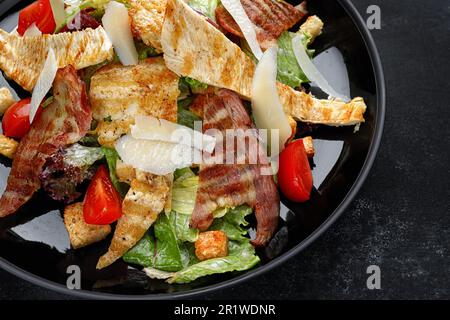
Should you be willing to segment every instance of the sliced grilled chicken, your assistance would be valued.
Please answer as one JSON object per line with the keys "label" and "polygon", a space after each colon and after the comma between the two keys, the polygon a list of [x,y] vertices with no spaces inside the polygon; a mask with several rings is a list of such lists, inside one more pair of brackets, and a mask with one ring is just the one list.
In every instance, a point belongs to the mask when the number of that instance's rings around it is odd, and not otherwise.
{"label": "sliced grilled chicken", "polygon": [[46,34],[38,36],[26,37],[10,34],[0,29],[0,67],[8,77],[12,79],[28,91],[32,91],[42,70],[44,63],[46,59],[49,47],[53,48],[59,68],[61,68],[71,65],[77,70],[109,60],[113,59],[113,51],[112,44],[103,28],[100,27],[95,30],[91,29],[70,33],[50,34]]}
{"label": "sliced grilled chicken", "polygon": [[120,258],[139,241],[150,227],[156,220],[159,214],[164,208],[169,192],[169,187],[166,178],[162,176],[155,176],[149,174],[145,182],[134,179],[131,182],[131,186],[123,202],[123,215],[118,221],[108,252],[98,259],[97,269],[105,268]]}
{"label": "sliced grilled chicken", "polygon": [[[241,49],[207,21],[205,17],[201,16],[181,0],[167,0],[166,16],[163,27],[161,40],[165,61],[168,68],[179,75],[190,77],[211,85],[232,90],[238,93],[246,99],[251,99],[252,91],[252,83],[255,67],[254,63]],[[366,107],[363,98],[356,98],[348,103],[328,100],[319,100],[308,94],[297,91],[288,86],[278,83],[278,92],[285,112],[298,120],[334,126],[355,125],[365,121],[363,117]]]}
{"label": "sliced grilled chicken", "polygon": [[177,99],[179,94],[178,83],[179,77],[165,66],[164,61],[160,56],[140,61],[138,65],[132,66],[124,66],[120,64],[114,64],[106,66],[97,71],[91,79],[90,98],[94,117],[99,123],[97,129],[100,144],[112,146],[121,135],[128,133],[136,115],[148,115],[174,122],[177,120]]}
{"label": "sliced grilled chicken", "polygon": [[129,15],[131,19],[131,23],[134,34],[140,38],[146,45],[151,46],[160,52],[162,51],[161,42],[161,34],[164,18],[167,0],[131,0],[130,2]]}

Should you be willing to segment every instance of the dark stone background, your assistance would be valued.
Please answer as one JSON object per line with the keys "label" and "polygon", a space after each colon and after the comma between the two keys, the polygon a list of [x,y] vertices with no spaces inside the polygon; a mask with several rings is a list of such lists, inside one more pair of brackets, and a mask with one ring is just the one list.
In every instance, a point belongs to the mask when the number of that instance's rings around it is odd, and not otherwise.
{"label": "dark stone background", "polygon": [[[387,111],[384,139],[377,159],[366,183],[347,212],[316,242],[300,254],[279,268],[241,285],[204,296],[208,299],[259,299],[315,299],[319,298],[342,299],[361,299],[450,298],[450,213],[449,170],[447,166],[450,161],[448,144],[450,133],[448,121],[450,113],[449,81],[450,75],[450,0],[421,1],[417,0],[353,0],[355,5],[365,18],[366,8],[372,4],[380,5],[382,13],[382,29],[372,31],[377,44],[384,67],[388,92]],[[70,297],[51,292],[26,282],[0,269],[0,299],[66,299]],[[380,265],[382,275],[382,289],[373,291],[366,289],[366,268],[372,264]]]}

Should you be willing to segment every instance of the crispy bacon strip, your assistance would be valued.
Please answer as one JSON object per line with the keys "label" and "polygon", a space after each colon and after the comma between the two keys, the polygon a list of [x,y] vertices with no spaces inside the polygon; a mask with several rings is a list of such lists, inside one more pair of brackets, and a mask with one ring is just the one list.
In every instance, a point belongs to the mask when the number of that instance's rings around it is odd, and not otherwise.
{"label": "crispy bacon strip", "polygon": [[[278,0],[241,0],[242,5],[246,13],[255,26],[257,39],[263,49],[266,49],[273,45],[282,33],[292,27],[304,17],[305,13],[297,9],[287,2]],[[239,27],[233,18],[223,6],[218,6],[216,10],[216,19],[220,26],[229,32],[243,39],[244,37]]]}
{"label": "crispy bacon strip", "polygon": [[0,200],[0,217],[8,216],[18,210],[23,204],[27,202],[40,187],[40,181],[39,177],[47,158],[54,154],[60,147],[77,142],[89,129],[92,117],[84,83],[79,79],[76,70],[71,66],[58,70],[53,84],[54,102],[45,108],[41,114],[34,120],[28,133],[21,141],[15,154],[6,189]]}
{"label": "crispy bacon strip", "polygon": [[[198,96],[194,103],[196,109],[203,109],[203,131],[215,129],[220,131],[225,138],[227,129],[233,129],[254,130],[245,137],[245,144],[242,149],[236,141],[232,148],[226,146],[231,136],[227,136],[226,141],[220,140],[220,135],[215,137],[217,145],[223,146],[223,159],[233,159],[234,164],[205,164],[201,166],[199,176],[199,186],[194,210],[191,219],[191,226],[205,231],[211,224],[213,220],[213,211],[222,207],[234,207],[245,203],[255,209],[257,224],[257,234],[253,244],[257,246],[264,246],[273,234],[277,226],[279,213],[279,195],[271,173],[270,165],[258,141],[257,132],[252,123],[239,96],[230,90],[220,89],[218,93]],[[257,154],[257,161],[251,159],[252,155]],[[213,158],[218,156],[217,146]],[[244,161],[238,162],[244,158]]]}

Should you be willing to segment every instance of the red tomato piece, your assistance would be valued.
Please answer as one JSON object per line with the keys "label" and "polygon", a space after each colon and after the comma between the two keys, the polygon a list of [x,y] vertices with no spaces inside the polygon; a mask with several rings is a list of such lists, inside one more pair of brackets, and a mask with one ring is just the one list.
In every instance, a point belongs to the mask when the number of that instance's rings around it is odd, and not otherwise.
{"label": "red tomato piece", "polygon": [[[8,108],[5,113],[2,120],[2,127],[4,135],[11,138],[22,138],[29,131],[30,125],[29,121],[30,107],[31,98],[25,98],[15,103]],[[43,108],[39,108],[36,117],[39,115]]]}
{"label": "red tomato piece", "polygon": [[50,0],[38,0],[23,9],[19,13],[19,22],[17,31],[22,36],[28,28],[34,23],[42,33],[47,34],[53,33],[55,31],[56,25],[51,7]]}
{"label": "red tomato piece", "polygon": [[110,224],[119,219],[122,215],[121,198],[111,181],[107,169],[102,165],[97,171],[88,187],[85,197],[83,207],[83,213],[85,222],[89,224],[102,225]]}
{"label": "red tomato piece", "polygon": [[281,153],[279,159],[279,163],[278,180],[281,191],[289,200],[297,202],[304,202],[309,200],[313,184],[312,174],[306,152],[304,146],[303,141],[300,139],[288,144],[286,148]]}

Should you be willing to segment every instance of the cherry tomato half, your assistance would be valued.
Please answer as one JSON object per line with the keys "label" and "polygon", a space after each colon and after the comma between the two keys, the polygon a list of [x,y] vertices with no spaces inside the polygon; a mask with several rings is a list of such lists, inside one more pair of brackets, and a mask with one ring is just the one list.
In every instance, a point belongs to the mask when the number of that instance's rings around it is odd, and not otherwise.
{"label": "cherry tomato half", "polygon": [[312,174],[306,152],[304,146],[303,141],[300,139],[288,144],[286,148],[281,153],[279,159],[279,163],[278,180],[281,191],[289,200],[297,202],[304,202],[309,200],[313,184]]}
{"label": "cherry tomato half", "polygon": [[17,30],[20,35],[23,35],[28,28],[34,23],[35,23],[37,27],[42,33],[47,34],[53,33],[55,31],[56,25],[53,15],[53,12],[51,7],[50,0],[38,0],[23,9],[19,13],[19,22]]}
{"label": "cherry tomato half", "polygon": [[[21,138],[26,135],[30,128],[29,118],[30,110],[30,106],[31,98],[25,98],[15,103],[8,108],[5,113],[2,120],[2,127],[4,135],[11,138]],[[43,110],[40,106],[35,117],[35,120]]]}
{"label": "cherry tomato half", "polygon": [[84,201],[83,212],[85,222],[89,224],[102,225],[110,224],[120,218],[122,214],[121,198],[111,181],[107,169],[102,165],[97,171],[88,187]]}

